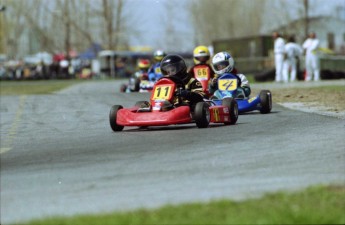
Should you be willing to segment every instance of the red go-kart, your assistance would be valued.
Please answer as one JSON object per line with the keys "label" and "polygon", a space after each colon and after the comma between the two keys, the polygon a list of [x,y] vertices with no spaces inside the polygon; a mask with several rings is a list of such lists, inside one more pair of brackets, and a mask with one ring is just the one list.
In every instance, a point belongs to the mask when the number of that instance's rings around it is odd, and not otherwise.
{"label": "red go-kart", "polygon": [[199,102],[194,106],[187,103],[182,100],[178,93],[184,86],[180,80],[174,77],[164,77],[156,82],[151,93],[150,102],[144,101],[139,101],[132,107],[128,108],[124,108],[120,105],[112,105],[109,116],[110,125],[113,131],[122,131],[125,126],[136,126],[140,127],[157,126],[162,126],[191,123],[195,122],[198,128],[204,128],[208,127],[210,122],[215,123],[224,123],[225,125],[236,124],[238,117],[238,106],[236,101],[232,98],[224,98],[222,105],[215,105],[211,100],[204,100],[203,102]]}
{"label": "red go-kart", "polygon": [[204,92],[209,98],[211,95],[209,91],[209,82],[211,78],[211,72],[209,67],[205,65],[198,65],[193,68],[193,70],[195,79],[197,79],[201,84]]}

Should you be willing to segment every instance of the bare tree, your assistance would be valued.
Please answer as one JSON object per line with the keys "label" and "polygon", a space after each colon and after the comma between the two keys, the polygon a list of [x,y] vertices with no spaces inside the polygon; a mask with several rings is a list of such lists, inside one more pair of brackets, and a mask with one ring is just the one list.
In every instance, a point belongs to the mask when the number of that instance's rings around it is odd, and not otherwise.
{"label": "bare tree", "polygon": [[[123,0],[102,0],[102,4],[103,12],[102,10],[103,21],[105,25],[106,41],[106,48],[109,49],[117,49],[119,48],[119,44],[122,32],[123,32],[124,26],[122,22],[122,16],[124,4]],[[115,10],[115,15],[114,13]]]}
{"label": "bare tree", "polygon": [[[89,22],[91,18],[98,16],[94,13],[93,15],[90,11],[90,6],[88,1],[78,0],[65,0],[65,2],[60,2],[54,7],[50,8],[46,5],[45,9],[50,15],[54,19],[51,27],[53,28],[49,35],[57,36],[52,32],[57,32],[55,31],[62,29],[66,32],[58,32],[64,35],[65,44],[64,45],[66,50],[66,45],[69,45],[68,49],[72,46],[77,46],[78,50],[84,49],[89,46],[95,41],[94,38],[93,32],[90,28]],[[62,37],[59,35],[56,41],[59,42]],[[62,24],[65,28],[59,28]],[[58,46],[62,46],[59,43]]]}
{"label": "bare tree", "polygon": [[108,49],[112,49],[113,47],[113,19],[112,6],[113,6],[109,0],[103,0],[103,15],[104,23],[106,24],[105,28],[106,26],[107,43],[107,47]]}
{"label": "bare tree", "polygon": [[[221,9],[223,7],[216,7],[227,1],[223,0],[218,0],[214,1],[206,0],[193,0],[189,6],[192,23],[194,25],[195,45],[204,44],[210,44],[215,37],[220,35],[219,29],[218,29],[220,25],[218,21],[222,14]],[[218,16],[214,16],[216,11]],[[227,24],[230,25],[232,24]]]}
{"label": "bare tree", "polygon": [[[15,57],[19,50],[26,47],[28,53],[32,53],[34,43],[46,43],[50,42],[50,38],[46,34],[40,26],[37,21],[41,17],[40,4],[41,0],[36,0],[29,3],[25,1],[22,2],[18,1],[6,1],[5,4],[9,10],[7,15],[7,24],[8,30],[6,33],[6,35],[8,50],[7,52],[10,57]],[[19,48],[22,43],[27,43]],[[30,30],[25,28],[30,27]],[[33,14],[29,12],[36,12]]]}
{"label": "bare tree", "polygon": [[[162,19],[162,23],[164,24],[165,30],[164,29],[165,35],[160,44],[162,46],[166,46],[165,52],[166,51],[174,51],[174,49],[179,48],[180,48],[179,44],[180,44],[182,40],[181,41],[180,35],[176,30],[175,24],[173,22],[177,21],[171,19],[175,17],[174,15],[176,14],[176,9],[173,1],[168,1],[164,3],[164,7],[167,9],[166,13]],[[161,34],[162,38],[164,34]]]}
{"label": "bare tree", "polygon": [[71,36],[71,25],[70,20],[71,22],[70,15],[70,9],[69,2],[68,0],[64,0],[64,2],[63,3],[61,2],[60,4],[63,4],[63,9],[63,15],[65,19],[64,21],[65,29],[65,35],[64,44],[65,54],[68,58],[69,57],[69,53],[71,49],[71,42],[70,44]]}
{"label": "bare tree", "polygon": [[117,49],[120,37],[122,30],[121,28],[122,24],[122,16],[123,6],[123,2],[122,0],[118,0],[116,10],[116,14],[115,19],[116,19],[114,31],[115,31],[114,49]]}
{"label": "bare tree", "polygon": [[221,39],[237,38],[261,35],[269,33],[276,29],[282,28],[290,23],[290,30],[285,31],[287,35],[293,34],[295,31],[292,22],[300,19],[304,20],[304,32],[306,36],[309,31],[309,24],[310,16],[315,13],[317,5],[322,5],[323,1],[319,0],[243,0],[192,0],[189,5],[189,9],[194,30],[195,30],[195,44],[211,44],[212,40]]}
{"label": "bare tree", "polygon": [[304,0],[303,3],[304,7],[305,21],[305,37],[307,37],[309,32],[309,0]]}
{"label": "bare tree", "polygon": [[[117,49],[125,45],[128,49],[127,23],[131,20],[125,19],[124,10],[125,5],[123,0],[94,0],[90,1],[80,0],[18,0],[14,1],[10,0],[3,0],[8,10],[2,16],[6,18],[2,20],[3,27],[7,29],[3,34],[6,44],[8,52],[13,54],[13,56],[20,54],[21,50],[24,54],[33,53],[38,50],[43,50],[52,52],[63,50],[67,55],[71,48],[77,48],[78,51],[85,49],[93,43],[97,42],[109,49]],[[31,51],[29,48],[25,49],[25,46],[31,46]]]}
{"label": "bare tree", "polygon": [[7,23],[6,16],[4,15],[6,11],[6,5],[4,5],[2,0],[0,0],[0,54],[2,54],[6,53],[7,48],[6,47],[7,40],[6,39],[7,27],[6,28]]}
{"label": "bare tree", "polygon": [[194,26],[197,43],[211,44],[214,39],[231,38],[247,36],[257,34],[260,30],[262,22],[261,18],[261,14],[263,10],[265,0],[211,0],[193,0],[189,6],[189,9],[191,13],[191,19]]}

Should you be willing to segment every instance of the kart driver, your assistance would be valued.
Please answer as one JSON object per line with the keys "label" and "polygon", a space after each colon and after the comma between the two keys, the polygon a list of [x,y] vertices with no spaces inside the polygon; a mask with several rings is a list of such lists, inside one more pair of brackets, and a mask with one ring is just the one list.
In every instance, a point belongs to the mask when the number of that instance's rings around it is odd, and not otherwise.
{"label": "kart driver", "polygon": [[136,92],[140,90],[140,84],[142,80],[147,80],[148,78],[147,72],[149,67],[150,67],[150,61],[147,59],[139,59],[137,62],[137,70],[134,74],[133,73],[129,79],[129,82],[130,83],[121,85],[120,91],[123,92]]}
{"label": "kart driver", "polygon": [[137,65],[138,71],[134,73],[135,77],[142,79],[147,79],[147,73],[150,66],[150,61],[146,59],[139,59],[137,63]]}
{"label": "kart driver", "polygon": [[244,74],[239,74],[234,66],[235,63],[233,58],[229,53],[224,51],[225,52],[220,52],[215,55],[212,59],[211,67],[217,75],[216,77],[212,79],[212,81],[210,85],[210,92],[213,93],[218,89],[218,78],[224,74],[225,73],[230,73],[234,75],[238,78],[240,88],[239,86],[237,89],[237,94],[236,98],[240,98],[249,97],[251,90],[248,80]]}
{"label": "kart driver", "polygon": [[[183,58],[178,55],[173,54],[171,55],[166,55],[161,62],[161,70],[164,77],[168,77],[173,78],[182,82],[185,88],[179,92],[178,90],[177,94],[181,97],[183,101],[189,102],[191,106],[195,106],[197,102],[202,102],[206,94],[203,92],[201,83],[194,78],[190,73],[187,73],[187,67],[185,62]],[[195,107],[191,107],[192,110]]]}
{"label": "kart driver", "polygon": [[154,82],[158,80],[158,79],[162,77],[162,74],[160,69],[160,65],[161,61],[166,55],[166,53],[164,51],[160,50],[156,50],[153,55],[154,62],[152,66],[149,68],[148,73],[149,80]]}
{"label": "kart driver", "polygon": [[193,54],[193,56],[194,66],[189,69],[189,73],[191,73],[194,78],[195,76],[194,71],[194,67],[198,66],[199,65],[205,65],[209,68],[211,73],[210,75],[211,79],[214,77],[214,72],[209,64],[210,54],[208,47],[204,46],[198,46],[194,49]]}

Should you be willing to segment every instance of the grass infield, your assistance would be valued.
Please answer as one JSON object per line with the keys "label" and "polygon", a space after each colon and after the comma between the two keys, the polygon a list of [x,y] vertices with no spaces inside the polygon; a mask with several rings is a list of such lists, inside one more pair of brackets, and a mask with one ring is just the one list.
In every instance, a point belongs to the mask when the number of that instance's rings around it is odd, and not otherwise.
{"label": "grass infield", "polygon": [[40,220],[34,220],[24,224],[39,225],[78,225],[91,224],[95,225],[120,224],[221,224],[345,224],[345,186],[314,186],[302,191],[294,192],[279,192],[266,195],[260,198],[253,199],[249,199],[242,201],[220,200],[213,201],[206,203],[193,203],[177,205],[169,205],[156,209],[143,209],[127,212],[117,212],[105,214],[89,215],[79,215],[71,217],[53,217]]}
{"label": "grass infield", "polygon": [[0,84],[0,95],[23,95],[46,94],[50,94],[56,91],[58,91],[70,86],[86,81],[80,80],[40,80],[38,81],[1,81]]}

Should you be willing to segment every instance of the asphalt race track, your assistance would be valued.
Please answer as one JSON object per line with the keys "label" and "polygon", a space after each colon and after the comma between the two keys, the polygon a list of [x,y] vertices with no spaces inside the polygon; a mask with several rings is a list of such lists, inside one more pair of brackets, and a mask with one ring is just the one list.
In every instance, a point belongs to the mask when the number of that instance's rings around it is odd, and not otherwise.
{"label": "asphalt race track", "polygon": [[259,196],[267,192],[282,190],[294,190],[317,184],[345,183],[345,161],[344,120],[338,118],[291,110],[274,103],[272,113],[265,115],[255,112],[240,116],[237,124],[232,126],[213,125],[205,129],[199,129],[193,124],[164,127],[154,127],[143,130],[133,127],[125,128],[123,132],[115,133],[110,129],[108,117],[111,105],[120,104],[126,107],[132,106],[136,101],[149,99],[149,95],[141,93],[119,93],[120,81],[89,81],[52,95],[20,96],[1,96],[1,224],[13,223],[53,215],[73,215],[79,213],[93,213],[134,209],[141,207],[157,207],[167,203],[174,204],[193,201],[205,201],[222,198],[240,199]]}

